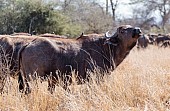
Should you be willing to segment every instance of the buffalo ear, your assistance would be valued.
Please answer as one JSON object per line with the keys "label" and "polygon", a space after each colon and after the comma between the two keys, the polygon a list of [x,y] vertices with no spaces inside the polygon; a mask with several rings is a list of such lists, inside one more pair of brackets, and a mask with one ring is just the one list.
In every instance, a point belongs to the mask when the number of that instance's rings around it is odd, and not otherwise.
{"label": "buffalo ear", "polygon": [[114,44],[118,45],[120,41],[120,37],[119,39],[118,34],[117,34],[112,38],[110,40],[111,43],[112,41],[112,45],[113,44],[116,45]]}
{"label": "buffalo ear", "polygon": [[107,45],[105,44],[116,46],[119,44],[115,42],[112,42],[111,39],[111,38],[105,40],[103,45]]}
{"label": "buffalo ear", "polygon": [[119,27],[118,29],[117,27],[117,32],[120,33],[121,33],[121,32],[123,28],[124,27]]}

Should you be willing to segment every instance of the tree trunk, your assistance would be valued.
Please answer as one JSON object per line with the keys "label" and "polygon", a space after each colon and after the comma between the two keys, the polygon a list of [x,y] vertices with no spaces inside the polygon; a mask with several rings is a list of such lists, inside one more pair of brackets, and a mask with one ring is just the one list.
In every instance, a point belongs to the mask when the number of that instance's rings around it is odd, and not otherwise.
{"label": "tree trunk", "polygon": [[118,0],[116,0],[116,3],[114,5],[113,0],[110,0],[112,10],[112,14],[113,22],[115,22],[115,11],[117,6]]}
{"label": "tree trunk", "polygon": [[65,13],[67,9],[67,8],[71,2],[71,0],[64,0],[63,11]]}
{"label": "tree trunk", "polygon": [[33,33],[32,32],[32,26],[34,19],[34,17],[32,18],[31,19],[29,27],[29,34]]}
{"label": "tree trunk", "polygon": [[108,0],[106,0],[106,15],[108,15]]}

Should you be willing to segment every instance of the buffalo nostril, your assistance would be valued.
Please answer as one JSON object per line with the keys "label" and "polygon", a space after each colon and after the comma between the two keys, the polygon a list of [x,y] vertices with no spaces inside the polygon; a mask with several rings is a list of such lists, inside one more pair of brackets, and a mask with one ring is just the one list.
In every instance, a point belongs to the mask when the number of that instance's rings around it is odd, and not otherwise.
{"label": "buffalo nostril", "polygon": [[140,34],[142,32],[138,29],[134,29],[134,34]]}
{"label": "buffalo nostril", "polygon": [[142,32],[140,28],[136,27],[135,27],[133,31],[133,35],[132,38],[139,37],[140,36]]}
{"label": "buffalo nostril", "polygon": [[139,27],[135,27],[134,31],[135,29],[135,33],[139,34],[142,33],[141,29]]}
{"label": "buffalo nostril", "polygon": [[139,33],[141,33],[143,32],[139,29],[137,29],[138,34]]}

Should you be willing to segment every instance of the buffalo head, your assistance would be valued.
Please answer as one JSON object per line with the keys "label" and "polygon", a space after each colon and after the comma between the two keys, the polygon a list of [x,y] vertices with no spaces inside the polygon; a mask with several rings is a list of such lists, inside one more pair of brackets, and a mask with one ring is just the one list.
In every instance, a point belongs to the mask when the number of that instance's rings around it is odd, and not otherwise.
{"label": "buffalo head", "polygon": [[121,45],[124,50],[129,50],[133,48],[134,45],[135,47],[136,42],[139,37],[141,33],[141,32],[140,28],[136,27],[133,27],[129,25],[122,25],[124,26],[119,26],[121,27],[117,28],[117,30],[113,35],[109,35],[107,31],[106,35],[105,33],[105,37],[107,38],[107,43],[117,45]]}

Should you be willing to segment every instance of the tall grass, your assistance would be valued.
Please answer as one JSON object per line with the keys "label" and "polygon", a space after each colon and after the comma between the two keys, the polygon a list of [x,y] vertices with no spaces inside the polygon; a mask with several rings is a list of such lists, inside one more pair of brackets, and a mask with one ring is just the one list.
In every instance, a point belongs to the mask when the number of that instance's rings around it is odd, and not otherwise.
{"label": "tall grass", "polygon": [[[6,84],[4,88],[4,93],[0,95],[0,109],[4,111],[4,110],[13,111],[26,111],[24,110],[33,111],[94,111],[154,111],[161,111],[170,110],[170,48],[159,48],[152,46],[145,50],[139,50],[139,51],[134,48],[124,61],[113,71],[111,75],[105,76],[103,81],[98,84],[92,82],[81,85],[72,84],[70,87],[70,92],[64,90],[60,87],[56,87],[54,94],[50,94],[47,90],[47,82],[41,83],[39,79],[37,82],[39,86],[35,85],[35,82],[32,82],[32,93],[28,95],[25,95],[19,92],[18,89],[17,79],[8,78]],[[92,76],[92,80],[94,79]]]}

